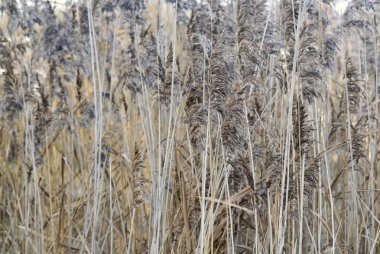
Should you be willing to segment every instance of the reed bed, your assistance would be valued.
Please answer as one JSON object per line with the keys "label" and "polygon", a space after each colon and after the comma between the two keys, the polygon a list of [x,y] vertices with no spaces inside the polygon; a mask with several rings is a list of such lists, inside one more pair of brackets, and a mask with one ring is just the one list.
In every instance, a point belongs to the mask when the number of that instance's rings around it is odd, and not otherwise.
{"label": "reed bed", "polygon": [[24,1],[2,0],[0,11],[0,250],[5,253],[379,253],[380,229],[379,183],[380,157],[380,2],[376,0],[351,0],[343,11],[334,0],[240,0],[236,1],[212,0],[152,0]]}

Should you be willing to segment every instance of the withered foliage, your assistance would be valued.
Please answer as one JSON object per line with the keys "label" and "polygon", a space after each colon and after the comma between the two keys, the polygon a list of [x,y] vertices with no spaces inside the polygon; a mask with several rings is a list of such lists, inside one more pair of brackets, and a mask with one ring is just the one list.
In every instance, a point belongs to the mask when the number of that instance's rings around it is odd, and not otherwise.
{"label": "withered foliage", "polygon": [[353,0],[341,11],[335,1],[281,0],[196,1],[176,0],[121,0],[65,1],[19,1],[3,0],[0,7],[0,246],[4,252],[29,252],[31,242],[37,251],[160,253],[215,253],[308,252],[323,253],[330,248],[337,252],[376,252],[377,229],[374,217],[380,214],[372,191],[377,189],[380,150],[378,125],[380,92],[380,3],[375,0]]}

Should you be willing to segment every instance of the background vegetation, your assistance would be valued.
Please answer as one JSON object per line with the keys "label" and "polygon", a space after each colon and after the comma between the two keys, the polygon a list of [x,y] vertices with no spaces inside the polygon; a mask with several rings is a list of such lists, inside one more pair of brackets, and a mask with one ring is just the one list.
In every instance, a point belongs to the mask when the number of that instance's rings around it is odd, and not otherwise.
{"label": "background vegetation", "polygon": [[0,41],[1,92],[0,98],[0,248],[3,253],[337,253],[380,253],[379,161],[380,149],[379,113],[380,71],[380,2],[375,0],[352,0],[342,15],[337,13],[332,0],[241,0],[237,1],[135,0],[96,0],[56,5],[48,1],[23,1],[3,0],[1,4]]}

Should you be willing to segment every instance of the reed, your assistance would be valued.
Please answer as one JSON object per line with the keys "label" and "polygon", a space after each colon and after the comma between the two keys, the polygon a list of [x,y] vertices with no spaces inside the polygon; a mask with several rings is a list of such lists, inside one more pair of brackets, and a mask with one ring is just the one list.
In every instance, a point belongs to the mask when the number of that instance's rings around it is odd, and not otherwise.
{"label": "reed", "polygon": [[152,0],[22,1],[2,0],[0,8],[0,253],[378,253],[380,230],[378,198],[380,139],[379,125],[380,57],[380,3],[375,0],[351,0],[344,10],[336,8],[336,1],[284,0],[277,1],[255,0],[223,1]]}

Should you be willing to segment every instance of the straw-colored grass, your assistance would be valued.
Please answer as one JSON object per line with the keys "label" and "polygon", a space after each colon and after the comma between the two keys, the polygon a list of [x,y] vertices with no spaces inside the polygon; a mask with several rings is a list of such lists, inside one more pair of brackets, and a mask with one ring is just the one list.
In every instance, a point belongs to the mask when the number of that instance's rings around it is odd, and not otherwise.
{"label": "straw-colored grass", "polygon": [[378,253],[380,237],[379,177],[380,133],[379,129],[380,53],[380,3],[374,0],[352,0],[341,16],[330,1],[290,0],[189,1],[175,0],[66,1],[55,4],[48,1],[22,1],[2,0],[0,17],[0,253]]}

